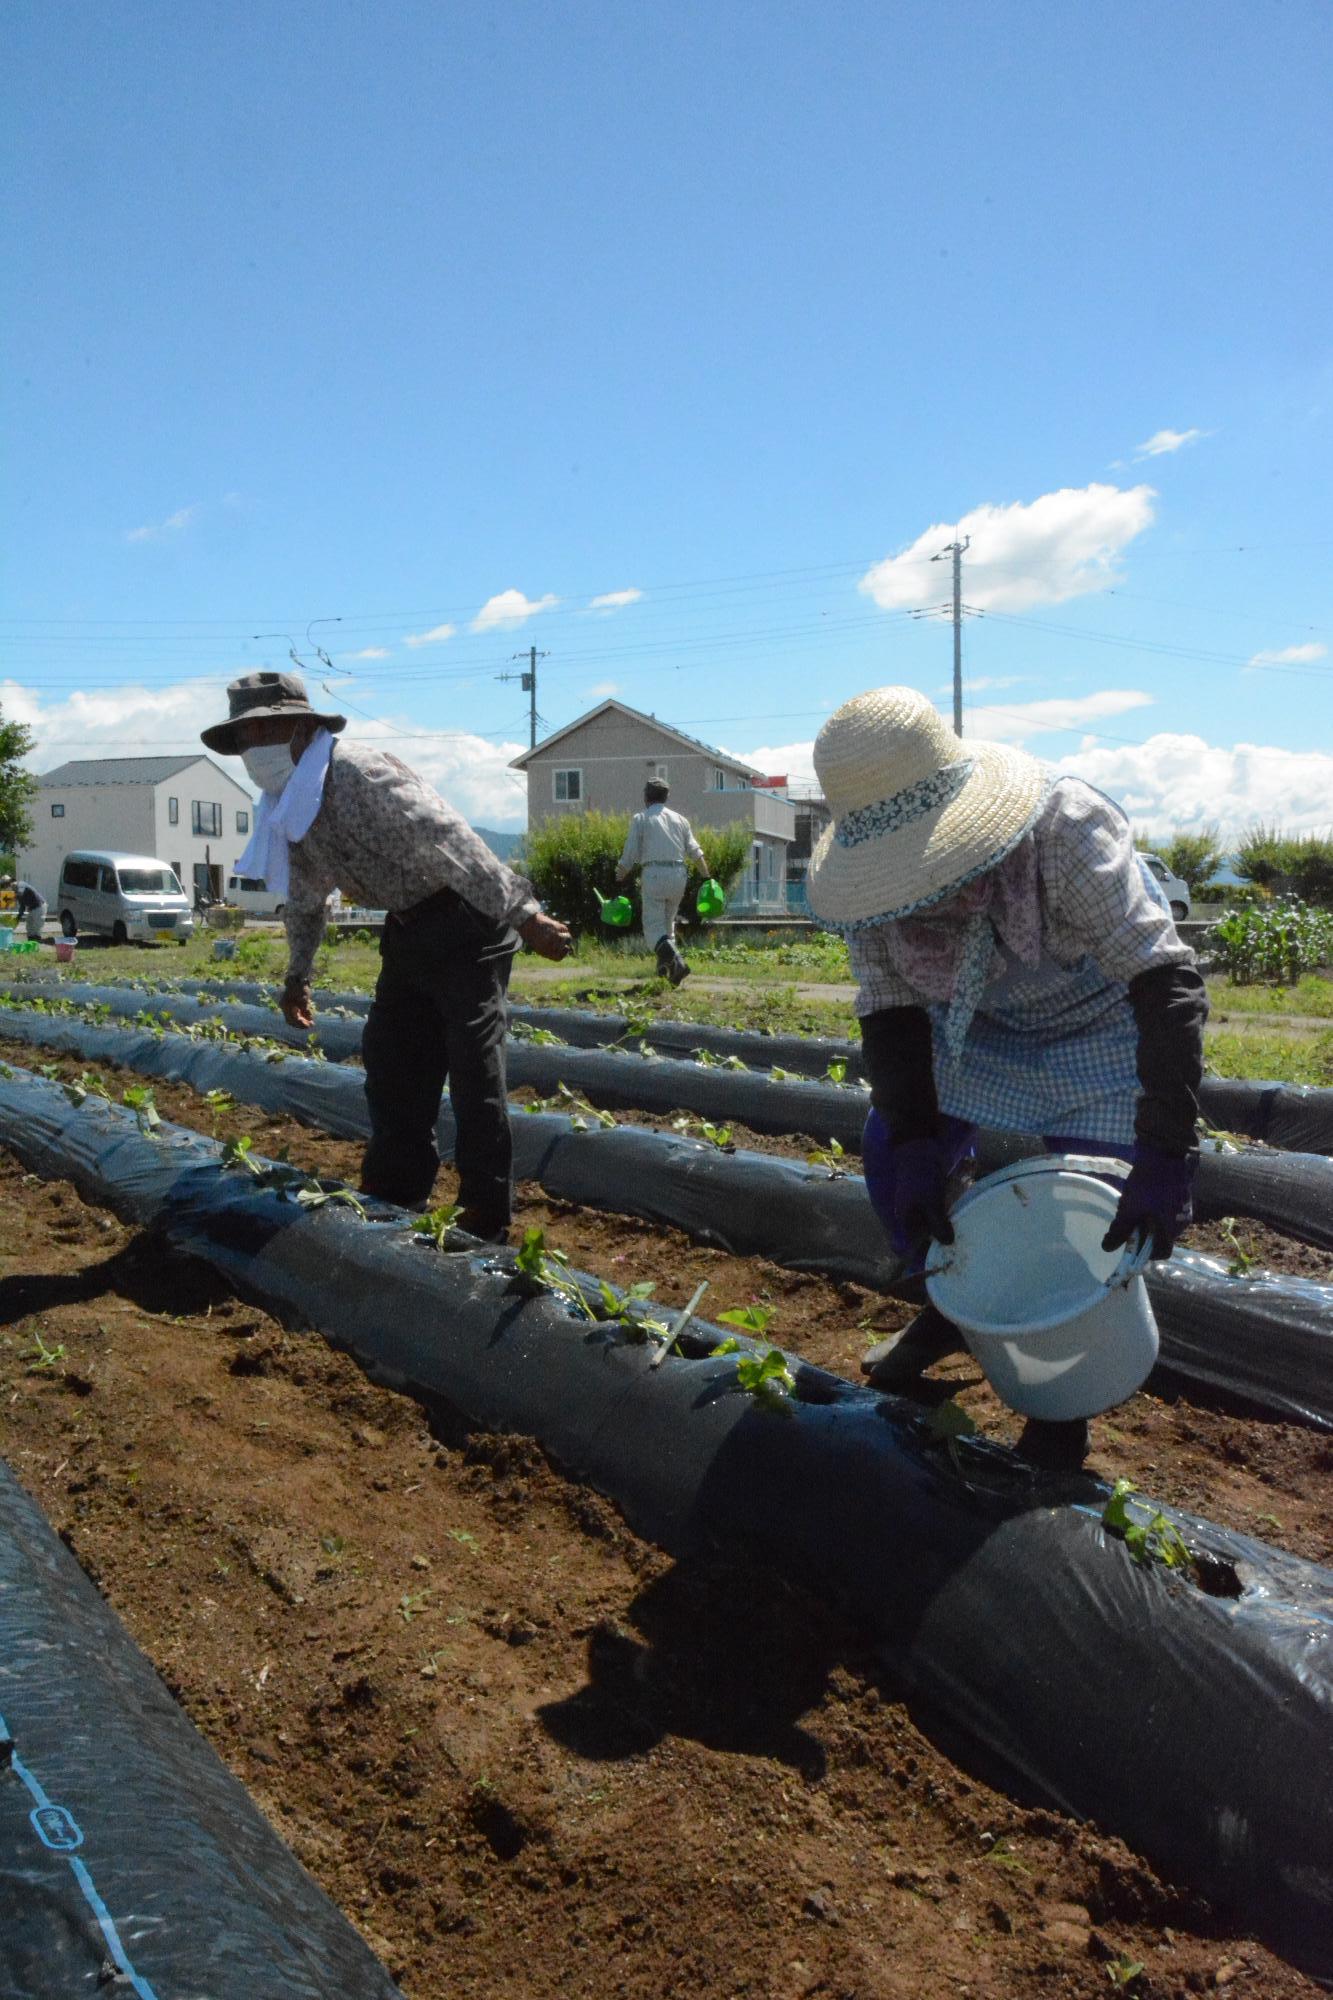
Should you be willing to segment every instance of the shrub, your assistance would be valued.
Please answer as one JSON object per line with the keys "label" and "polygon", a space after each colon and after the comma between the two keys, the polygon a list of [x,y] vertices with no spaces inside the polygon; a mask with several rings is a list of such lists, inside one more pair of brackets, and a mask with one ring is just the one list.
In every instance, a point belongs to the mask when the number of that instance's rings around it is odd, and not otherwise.
{"label": "shrub", "polygon": [[1305,902],[1318,905],[1326,909],[1333,908],[1333,839],[1312,834],[1308,834],[1288,843],[1286,874],[1297,896]]}
{"label": "shrub", "polygon": [[1263,888],[1271,889],[1278,879],[1286,874],[1292,844],[1276,825],[1268,826],[1258,822],[1245,833],[1236,850],[1235,871],[1245,880]]}
{"label": "shrub", "polygon": [[1238,983],[1289,983],[1333,960],[1333,915],[1292,900],[1229,913],[1211,931],[1209,945],[1218,966]]}
{"label": "shrub", "polygon": [[[628,833],[629,816],[590,811],[551,819],[530,830],[525,845],[524,870],[548,912],[569,925],[576,935],[599,934],[611,939],[619,933],[601,929],[598,895],[610,898],[622,892],[616,881],[616,867]],[[719,829],[698,826],[694,831],[709,864],[709,873],[729,888],[749,862],[753,834],[748,824],[737,824]],[[692,867],[682,911],[689,914],[701,875]],[[640,918],[637,874],[628,889],[634,908],[636,925]]]}

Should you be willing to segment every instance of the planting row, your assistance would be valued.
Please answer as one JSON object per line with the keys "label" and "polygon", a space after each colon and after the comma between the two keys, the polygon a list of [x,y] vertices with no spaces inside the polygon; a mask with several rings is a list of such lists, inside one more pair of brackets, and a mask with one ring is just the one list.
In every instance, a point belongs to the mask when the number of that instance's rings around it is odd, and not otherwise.
{"label": "planting row", "polygon": [[[516,1178],[538,1182],[551,1198],[649,1218],[735,1252],[891,1292],[902,1276],[859,1180],[836,1163],[812,1165],[629,1126],[609,1126],[567,1091],[561,1108],[519,1113],[513,1118]],[[1149,1267],[1148,1284],[1162,1339],[1157,1378],[1196,1395],[1218,1395],[1265,1415],[1333,1429],[1333,1289],[1307,1280],[1236,1271],[1189,1251],[1177,1251],[1168,1264]],[[186,1035],[8,1010],[0,1026],[12,1039],[186,1083],[203,1095],[214,1092],[349,1138],[363,1138],[370,1128],[360,1070]],[[1312,1158],[1292,1189],[1292,1158],[1209,1153],[1200,1177],[1222,1213],[1279,1212],[1308,1203],[1327,1221],[1333,1212],[1333,1161]],[[455,1127],[447,1101],[438,1123],[441,1151],[452,1155]],[[998,1145],[981,1162],[986,1167],[1002,1163]]]}
{"label": "planting row", "polygon": [[[942,1721],[1051,1802],[1121,1833],[1162,1868],[1258,1926],[1295,1960],[1321,1975],[1333,1972],[1333,1754],[1326,1722],[1333,1691],[1333,1574],[1191,1517],[1152,1508],[1087,1476],[1043,1477],[1001,1447],[951,1435],[910,1404],[872,1394],[742,1341],[728,1354],[716,1328],[701,1328],[686,1354],[669,1352],[608,1289],[585,1280],[577,1298],[530,1244],[519,1257],[477,1255],[437,1226],[411,1227],[397,1211],[354,1203],[254,1159],[228,1168],[208,1140],[164,1126],[145,1132],[132,1112],[95,1100],[76,1108],[58,1085],[14,1070],[0,1080],[0,1137],[30,1168],[74,1183],[222,1272],[237,1290],[348,1349],[373,1376],[484,1425],[536,1436],[561,1464],[612,1496],[635,1527],[676,1555],[721,1544],[760,1558],[845,1605],[898,1673],[928,1693]],[[596,1319],[580,1301],[587,1290],[610,1301]]]}
{"label": "planting row", "polygon": [[[695,1058],[690,1067],[722,1066],[737,1083],[747,1069],[784,1090],[801,1083],[801,1095],[775,1110],[765,1096],[747,1093],[745,1111],[735,1102],[728,1113],[761,1131],[812,1130],[859,1149],[858,1087],[864,1082],[858,1043],[837,1039],[753,1032],[564,1009],[512,1007],[516,1038],[540,1037],[521,1053],[531,1058],[554,1037],[573,1051],[642,1047],[678,1058]],[[1200,1095],[1201,1116],[1212,1129],[1241,1134],[1276,1149],[1333,1156],[1333,1089],[1205,1076]],[[270,989],[256,982],[225,983],[183,980],[178,989],[73,984],[29,985],[22,989],[46,997],[78,991],[132,1015],[143,1007],[175,1014],[176,994],[190,1001],[224,1000],[242,1031],[297,1042],[306,1039],[280,1022]],[[319,1044],[334,1060],[345,1060],[360,1050],[360,1023],[370,1003],[365,993],[321,995]],[[700,1085],[683,1086],[709,1101],[697,1104],[682,1096],[680,1104],[711,1116],[726,1115],[725,1088]],[[843,1100],[809,1097],[810,1089],[853,1086]],[[550,1087],[514,1068],[511,1081]],[[803,1114],[810,1122],[794,1125],[764,1121]],[[244,1012],[248,1005],[263,1009],[263,1020]],[[605,1088],[616,1090],[610,1073]]]}
{"label": "planting row", "polygon": [[[510,1043],[508,1081],[547,1094],[563,1083],[605,1110],[688,1111],[714,1122],[737,1122],[764,1134],[812,1134],[849,1152],[860,1152],[867,1102],[864,1089],[851,1082],[851,1058],[831,1058],[831,1081],[808,1080],[780,1065],[752,1070],[741,1056],[682,1061],[614,1048],[578,1048],[550,1040],[544,1027]],[[191,1026],[221,1019],[231,1033],[319,1052],[338,1063],[359,1058],[364,1018],[355,1012],[323,1013],[314,1036],[288,1026],[274,1008],[234,999],[222,1011],[203,999],[81,984],[27,984],[0,996],[12,1004],[74,1004],[101,1017]],[[1240,1084],[1224,1078],[1205,1078],[1204,1113],[1221,1131],[1248,1132],[1278,1150],[1333,1157],[1333,1093],[1284,1084]],[[1284,1214],[1235,1202],[1214,1207],[1206,1173],[1198,1187],[1201,1219],[1214,1214],[1253,1214],[1322,1247],[1333,1241],[1333,1211],[1304,1168],[1255,1180],[1254,1201],[1274,1196]],[[768,1051],[783,1037],[732,1036]],[[1013,1136],[1000,1135],[992,1143],[1013,1159]],[[1312,1136],[1307,1149],[1296,1145],[1302,1131]]]}

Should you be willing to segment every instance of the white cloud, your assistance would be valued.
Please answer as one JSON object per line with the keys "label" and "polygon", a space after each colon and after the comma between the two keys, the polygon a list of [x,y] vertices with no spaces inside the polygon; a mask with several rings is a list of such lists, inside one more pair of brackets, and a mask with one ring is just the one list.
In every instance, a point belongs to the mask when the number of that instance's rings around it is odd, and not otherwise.
{"label": "white cloud", "polygon": [[554,594],[547,594],[536,600],[529,600],[519,589],[511,588],[492,596],[481,608],[472,622],[470,630],[475,633],[514,628],[539,613],[553,608],[560,601]]}
{"label": "white cloud", "polygon": [[1262,650],[1252,656],[1248,664],[1252,667],[1274,664],[1296,664],[1316,662],[1327,657],[1328,647],[1323,643],[1311,642],[1281,649]]}
{"label": "white cloud", "polygon": [[[1139,745],[1107,745],[1087,736],[1078,750],[1050,758],[1053,769],[1082,776],[1119,801],[1136,825],[1162,831],[1176,827],[1190,830],[1218,821],[1226,838],[1234,839],[1253,821],[1276,822],[1296,830],[1326,829],[1333,820],[1333,755],[1323,751],[1300,752],[1259,745],[1216,746],[1195,735],[1159,733]],[[787,772],[794,783],[814,782],[812,741],[747,748],[744,760],[769,773]],[[997,718],[986,717],[985,735],[998,738]]]}
{"label": "white cloud", "polygon": [[941,593],[949,573],[947,562],[930,567],[930,560],[951,540],[972,538],[963,560],[964,601],[980,609],[1017,610],[1039,603],[1057,603],[1106,589],[1119,579],[1116,555],[1152,523],[1155,492],[1146,484],[1127,489],[1096,482],[1083,489],[1063,489],[1040,496],[1031,503],[983,504],[952,525],[934,523],[901,552],[872,566],[857,586],[883,609],[904,609],[923,605]]}
{"label": "white cloud", "polygon": [[1190,831],[1216,821],[1231,839],[1254,821],[1276,822],[1294,830],[1315,830],[1333,822],[1333,756],[1323,751],[1296,751],[1254,744],[1238,744],[1230,748],[1212,745],[1197,735],[1161,733],[1140,745],[1088,747],[1060,760],[1060,768],[1084,777],[1117,799],[1136,824],[1158,830],[1179,827]]}
{"label": "white cloud", "polygon": [[[424,632],[404,635],[404,644],[413,649],[432,644],[442,643],[455,636],[457,628],[453,625],[448,623],[438,625]],[[386,655],[365,654],[357,657],[382,657]]]}
{"label": "white cloud", "polygon": [[[129,684],[77,693],[48,704],[41,695],[14,681],[0,683],[0,706],[8,719],[26,723],[34,730],[36,745],[28,764],[39,773],[70,759],[169,753],[211,755],[199,741],[199,728],[226,715],[223,676],[151,689]],[[470,734],[430,734],[412,717],[398,716],[375,721],[352,718],[347,734],[359,740],[382,743],[436,785],[471,821],[505,831],[526,825],[526,786],[520,774],[509,772],[508,763],[526,744],[517,740],[498,743]],[[247,783],[239,759],[216,759],[243,785]]]}
{"label": "white cloud", "polygon": [[1212,434],[1199,428],[1192,428],[1181,431],[1165,428],[1154,433],[1150,438],[1134,447],[1134,462],[1175,453],[1184,447]]}
{"label": "white cloud", "polygon": [[766,745],[736,753],[739,760],[768,775],[786,774],[793,783],[812,785],[815,781],[813,759],[813,740],[804,740],[783,745]]}
{"label": "white cloud", "polygon": [[377,661],[390,657],[389,648],[368,647],[344,656],[351,660]]}
{"label": "white cloud", "polygon": [[631,587],[622,590],[601,594],[593,598],[587,607],[589,611],[608,613],[641,600],[644,594],[642,589]]}
{"label": "white cloud", "polygon": [[190,505],[176,511],[160,523],[144,525],[126,532],[125,539],[128,543],[142,543],[160,540],[183,531],[200,512],[198,505]]}
{"label": "white cloud", "polygon": [[601,700],[617,696],[621,691],[621,684],[612,680],[603,680],[593,685],[586,690],[587,697],[592,699]]}
{"label": "white cloud", "polygon": [[965,697],[964,732],[1003,742],[1022,742],[1033,736],[1069,730],[1085,730],[1097,721],[1154,704],[1154,697],[1144,691],[1111,689],[1081,697],[1053,698],[1009,705],[972,704]]}

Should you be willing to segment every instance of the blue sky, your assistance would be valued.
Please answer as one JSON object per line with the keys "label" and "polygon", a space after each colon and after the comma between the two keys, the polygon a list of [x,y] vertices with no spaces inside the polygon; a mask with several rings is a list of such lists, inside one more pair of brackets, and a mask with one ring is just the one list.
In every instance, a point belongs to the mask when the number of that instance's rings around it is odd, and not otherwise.
{"label": "blue sky", "polygon": [[495,678],[530,643],[541,647],[541,713],[558,727],[609,690],[776,770],[805,770],[821,715],[861,687],[900,680],[947,698],[950,632],[924,611],[947,595],[947,567],[928,558],[960,525],[973,536],[964,583],[971,726],[1091,774],[1152,825],[1266,817],[1314,827],[1333,815],[1333,618],[1328,466],[1333,395],[1326,93],[1333,19],[1321,0],[1272,7],[840,4],[462,5],[248,0],[248,4],[19,0],[7,10],[6,502],[11,530],[0,629],[0,703],[38,730],[36,762],[191,744],[231,675],[300,651],[326,646],[356,731],[389,739],[483,823],[520,824],[523,793],[504,766],[526,739],[523,695]]}

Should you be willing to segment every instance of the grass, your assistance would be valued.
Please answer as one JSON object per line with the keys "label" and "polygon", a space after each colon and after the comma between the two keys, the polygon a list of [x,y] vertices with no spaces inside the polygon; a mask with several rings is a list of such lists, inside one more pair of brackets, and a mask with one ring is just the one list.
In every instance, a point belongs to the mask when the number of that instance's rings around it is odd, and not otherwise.
{"label": "grass", "polygon": [[[851,1001],[800,994],[797,986],[848,982],[846,951],[835,940],[820,936],[769,943],[702,940],[688,947],[696,975],[737,979],[732,989],[704,991],[691,983],[674,990],[650,974],[644,955],[628,947],[584,939],[563,980],[528,977],[543,962],[526,955],[516,961],[511,993],[521,1001],[752,1030],[855,1038],[858,1029]],[[1212,1015],[1206,1050],[1209,1067],[1220,1075],[1333,1086],[1333,1030],[1304,1032],[1278,1025],[1291,1015],[1333,1022],[1333,979],[1310,973],[1291,987],[1241,986],[1220,978],[1209,981]],[[212,960],[213,934],[201,934],[184,946],[84,946],[70,971],[75,981],[178,979],[183,976],[280,980],[287,958],[282,933],[252,931],[242,935],[234,961]],[[371,990],[379,971],[378,947],[351,940],[319,951],[315,983],[349,990]],[[43,975],[54,969],[41,959]]]}
{"label": "grass", "polygon": [[1333,1087],[1333,1029],[1306,1039],[1285,1034],[1220,1029],[1209,1031],[1204,1049],[1209,1070],[1221,1076]]}
{"label": "grass", "polygon": [[1250,1016],[1299,1016],[1333,1020],[1333,978],[1311,972],[1289,987],[1254,983],[1239,986],[1230,979],[1209,980],[1209,994],[1214,1020],[1239,1013]]}

